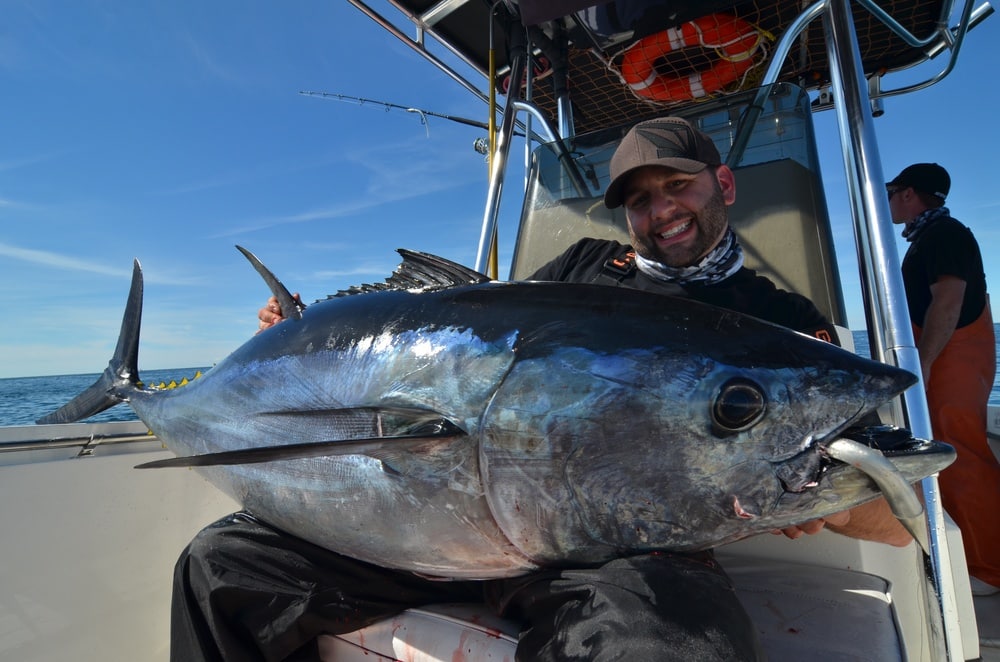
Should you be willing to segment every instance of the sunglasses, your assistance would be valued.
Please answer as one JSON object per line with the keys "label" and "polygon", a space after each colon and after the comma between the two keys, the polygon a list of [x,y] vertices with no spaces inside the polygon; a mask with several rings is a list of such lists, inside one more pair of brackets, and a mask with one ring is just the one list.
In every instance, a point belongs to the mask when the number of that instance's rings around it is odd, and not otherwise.
{"label": "sunglasses", "polygon": [[893,187],[891,188],[887,188],[888,199],[891,200],[895,194],[903,190],[908,187]]}

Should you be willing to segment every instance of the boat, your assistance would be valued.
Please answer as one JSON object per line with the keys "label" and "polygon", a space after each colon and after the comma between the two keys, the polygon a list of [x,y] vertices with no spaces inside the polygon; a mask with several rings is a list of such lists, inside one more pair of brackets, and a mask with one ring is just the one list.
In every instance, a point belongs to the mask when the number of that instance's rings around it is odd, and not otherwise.
{"label": "boat", "polygon": [[[872,1],[648,2],[638,24],[606,11],[618,3],[524,0],[389,0],[389,17],[362,0],[347,1],[485,103],[492,130],[491,165],[475,268],[497,278],[500,262],[511,265],[505,278],[522,278],[581,236],[624,237],[624,218],[600,205],[610,154],[631,123],[664,114],[685,115],[713,137],[736,174],[741,194],[730,220],[747,249],[748,263],[783,287],[809,296],[831,320],[845,328],[842,277],[833,258],[832,227],[816,165],[813,113],[834,112],[838,121],[863,282],[870,355],[919,373],[893,246],[873,121],[882,100],[935,81],[890,89],[894,74],[937,56],[943,60],[941,77],[953,68],[969,31],[993,12],[988,3],[923,0],[877,4]],[[168,659],[170,578],[176,556],[201,527],[240,507],[191,470],[134,472],[135,465],[172,456],[140,422],[0,427],[0,479],[7,495],[32,495],[30,510],[18,499],[4,499],[0,581],[0,658],[26,661]],[[958,530],[939,506],[935,478],[923,481],[929,545],[896,549],[825,533],[794,541],[763,535],[728,545],[717,552],[759,629],[771,659],[1000,660],[1000,597],[973,598]],[[412,610],[350,635],[321,637],[324,660],[512,660],[518,627],[470,605],[433,605]],[[522,134],[530,160],[514,247],[502,261],[498,253],[499,200],[509,184],[515,136]],[[932,437],[923,396],[909,392],[879,413],[924,438]],[[669,29],[679,31],[682,46],[651,68],[632,56]],[[725,45],[703,48],[683,27],[719,25],[726,25]],[[474,80],[432,53],[425,40],[437,40],[480,77]],[[1000,407],[990,407],[991,442],[1000,457]]]}

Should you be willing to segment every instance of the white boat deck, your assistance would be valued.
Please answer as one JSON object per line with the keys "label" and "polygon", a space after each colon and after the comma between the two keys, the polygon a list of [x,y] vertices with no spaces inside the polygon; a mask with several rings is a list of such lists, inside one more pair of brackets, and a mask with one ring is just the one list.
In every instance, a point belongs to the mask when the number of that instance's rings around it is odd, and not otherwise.
{"label": "white boat deck", "polygon": [[[171,567],[184,544],[204,525],[239,507],[191,470],[134,471],[135,464],[172,455],[139,424],[107,424],[99,427],[61,426],[57,434],[39,427],[0,428],[0,479],[10,494],[22,495],[0,505],[0,555],[6,560],[0,569],[0,658],[30,662],[69,659],[92,661],[114,659],[167,660]],[[771,558],[773,563],[798,562],[802,553],[827,566],[832,557],[842,565],[844,556],[829,549],[848,540],[828,533],[791,542],[771,535],[740,542],[744,556]],[[1000,662],[1000,596],[967,599],[971,606],[961,617],[971,621],[973,603],[981,657],[986,662]],[[905,551],[891,549],[850,567],[864,567],[874,575],[891,576]],[[889,590],[896,608],[904,610],[917,602],[902,581]],[[32,433],[47,439],[46,448],[29,449]],[[934,660],[919,653],[908,659]],[[46,568],[41,576],[31,568]]]}

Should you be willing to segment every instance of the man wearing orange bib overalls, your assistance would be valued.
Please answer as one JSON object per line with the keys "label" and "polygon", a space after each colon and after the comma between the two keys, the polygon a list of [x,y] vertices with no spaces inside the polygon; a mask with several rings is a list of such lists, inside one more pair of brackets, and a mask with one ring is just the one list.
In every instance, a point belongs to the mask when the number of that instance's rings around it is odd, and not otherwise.
{"label": "man wearing orange bib overalls", "polygon": [[958,460],[940,474],[939,481],[944,507],[962,531],[966,558],[975,593],[982,595],[1000,592],[1000,465],[989,447],[986,435],[988,402],[996,371],[995,337],[980,248],[970,230],[954,218],[943,205],[950,188],[950,178],[945,168],[933,163],[920,163],[909,166],[886,185],[893,222],[906,224],[902,234],[910,244],[902,262],[902,273],[921,366],[934,437],[955,446]]}

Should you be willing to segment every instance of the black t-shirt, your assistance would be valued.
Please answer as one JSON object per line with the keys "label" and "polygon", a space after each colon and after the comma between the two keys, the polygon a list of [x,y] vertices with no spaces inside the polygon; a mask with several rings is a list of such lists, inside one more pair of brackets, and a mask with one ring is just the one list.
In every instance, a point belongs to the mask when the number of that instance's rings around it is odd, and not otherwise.
{"label": "black t-shirt", "polygon": [[942,276],[948,275],[958,277],[967,283],[957,328],[965,327],[975,321],[982,313],[986,303],[986,279],[980,249],[970,229],[953,218],[947,217],[932,221],[909,247],[902,262],[902,272],[911,320],[922,328],[931,299],[930,287]]}
{"label": "black t-shirt", "polygon": [[768,279],[747,268],[742,268],[732,276],[717,284],[680,286],[651,278],[634,267],[620,270],[613,265],[614,261],[624,257],[631,248],[616,241],[587,238],[578,242],[530,276],[529,280],[555,281],[617,285],[648,291],[678,296],[686,296],[701,302],[714,305],[752,316],[838,344],[835,329],[808,298],[779,289]]}

